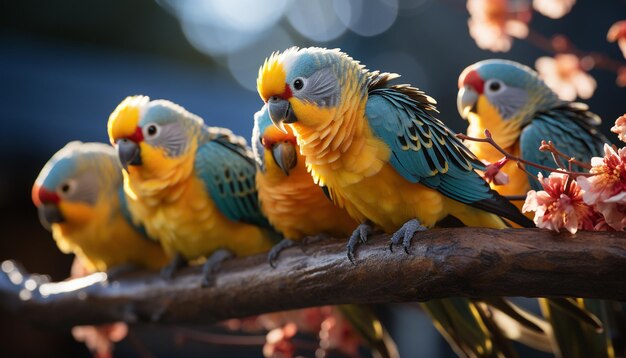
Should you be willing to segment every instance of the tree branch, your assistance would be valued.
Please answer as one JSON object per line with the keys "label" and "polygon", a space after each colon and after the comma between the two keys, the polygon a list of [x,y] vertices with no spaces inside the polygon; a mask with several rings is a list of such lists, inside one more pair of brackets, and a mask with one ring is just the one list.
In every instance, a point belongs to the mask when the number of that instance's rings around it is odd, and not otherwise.
{"label": "tree branch", "polygon": [[409,255],[400,250],[389,252],[389,236],[379,235],[357,248],[356,265],[351,264],[346,255],[345,240],[327,240],[286,250],[281,254],[276,270],[270,267],[264,255],[226,261],[212,288],[200,288],[201,275],[199,267],[186,268],[169,281],[162,280],[157,273],[135,272],[110,282],[103,273],[58,283],[38,283],[39,279],[22,272],[10,262],[3,263],[0,278],[0,305],[35,324],[55,327],[116,321],[177,323],[210,322],[274,311],[331,304],[420,301],[451,296],[483,297],[494,296],[562,296],[626,300],[626,234],[616,232],[579,232],[574,235],[535,229],[504,229],[455,228],[431,230],[416,234]]}

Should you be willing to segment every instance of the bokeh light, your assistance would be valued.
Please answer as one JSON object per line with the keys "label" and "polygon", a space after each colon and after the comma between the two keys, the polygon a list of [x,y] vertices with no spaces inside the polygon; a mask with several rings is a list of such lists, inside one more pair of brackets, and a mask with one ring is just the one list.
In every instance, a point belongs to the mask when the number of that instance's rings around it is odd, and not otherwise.
{"label": "bokeh light", "polygon": [[374,36],[382,33],[390,28],[395,21],[398,14],[398,0],[371,0],[367,1],[361,0],[354,0],[350,1],[334,1],[334,6],[336,13],[339,18],[349,29],[362,36]]}
{"label": "bokeh light", "polygon": [[[332,1],[321,1],[297,0],[292,2],[287,12],[287,18],[291,26],[302,35],[312,40],[320,42],[330,41],[339,37],[346,31],[347,27],[345,23],[341,21],[336,12]],[[350,7],[349,2],[345,2],[346,6]]]}
{"label": "bokeh light", "polygon": [[255,91],[256,65],[252,59],[264,58],[273,51],[286,48],[294,44],[289,32],[295,32],[321,46],[340,37],[349,30],[359,35],[368,37],[381,34],[390,28],[397,19],[400,5],[399,0],[352,0],[348,1],[338,0],[321,1],[295,0],[288,2],[284,0],[232,0],[228,1],[208,0],[156,0],[160,5],[174,15],[179,21],[184,34],[192,45],[201,52],[208,55],[227,68],[236,81],[247,89]]}
{"label": "bokeh light", "polygon": [[212,56],[226,55],[240,50],[246,46],[255,42],[263,32],[277,23],[282,17],[287,4],[286,0],[240,0],[228,1],[206,0],[162,0],[158,2],[175,15],[179,20],[186,36],[193,45],[202,52]]}

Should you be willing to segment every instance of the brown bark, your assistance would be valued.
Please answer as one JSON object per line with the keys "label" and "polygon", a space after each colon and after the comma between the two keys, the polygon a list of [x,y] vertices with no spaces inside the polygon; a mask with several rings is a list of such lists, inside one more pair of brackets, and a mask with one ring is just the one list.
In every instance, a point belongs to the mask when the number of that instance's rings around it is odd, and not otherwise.
{"label": "brown bark", "polygon": [[[97,275],[61,283],[27,284],[28,275],[18,270],[9,271],[11,264],[2,264],[9,272],[0,272],[0,305],[35,324],[53,326],[99,323],[113,321],[178,323],[209,322],[273,311],[331,304],[407,302],[454,296],[480,297],[499,296],[520,296],[533,297],[562,296],[626,300],[626,234],[610,232],[580,232],[574,235],[535,229],[513,229],[501,230],[471,228],[435,229],[416,234],[408,256],[401,248],[390,253],[388,236],[379,235],[357,248],[356,265],[351,264],[346,255],[345,240],[327,240],[286,250],[281,255],[276,269],[271,268],[263,255],[226,261],[211,288],[200,288],[200,269],[196,267],[185,268],[168,281],[161,279],[158,273],[135,272],[110,282]],[[90,279],[98,281],[81,288],[71,286]]]}

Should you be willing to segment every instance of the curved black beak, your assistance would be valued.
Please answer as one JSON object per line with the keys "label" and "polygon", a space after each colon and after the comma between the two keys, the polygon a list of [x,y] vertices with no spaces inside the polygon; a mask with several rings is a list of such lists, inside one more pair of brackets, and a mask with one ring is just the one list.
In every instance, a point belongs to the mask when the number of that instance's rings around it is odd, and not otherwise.
{"label": "curved black beak", "polygon": [[465,86],[459,90],[457,97],[457,108],[460,114],[463,119],[467,119],[470,112],[476,111],[476,106],[478,99],[478,93],[474,89],[469,86]]}
{"label": "curved black beak", "polygon": [[282,131],[282,132],[287,133],[287,132],[284,126],[285,122],[287,124],[296,122],[297,120],[289,101],[285,99],[279,97],[273,96],[268,101],[268,109],[270,117],[274,125]]}
{"label": "curved black beak", "polygon": [[289,141],[285,141],[276,143],[272,148],[271,152],[274,160],[287,177],[290,173],[290,172],[297,164],[297,155],[295,145]]}
{"label": "curved black beak", "polygon": [[128,139],[121,139],[116,142],[116,147],[119,159],[121,164],[123,168],[127,170],[129,165],[142,165],[141,156],[141,152],[139,144],[135,142]]}
{"label": "curved black beak", "polygon": [[38,213],[39,219],[41,223],[46,229],[50,230],[51,224],[63,222],[65,220],[59,208],[56,204],[46,203],[38,207]]}

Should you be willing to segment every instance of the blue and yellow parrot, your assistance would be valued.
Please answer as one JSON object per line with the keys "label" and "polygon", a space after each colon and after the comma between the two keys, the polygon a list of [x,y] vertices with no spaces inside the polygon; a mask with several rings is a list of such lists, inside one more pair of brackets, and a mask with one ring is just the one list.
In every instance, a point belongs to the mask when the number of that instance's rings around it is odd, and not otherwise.
{"label": "blue and yellow parrot", "polygon": [[[286,237],[270,251],[269,262],[273,265],[281,250],[305,238],[323,234],[335,237],[348,237],[358,224],[344,210],[334,205],[325,195],[321,187],[315,184],[306,169],[303,157],[299,152],[295,137],[290,129],[285,133],[277,129],[272,123],[265,105],[254,117],[254,126],[251,142],[257,165],[256,181],[261,209],[275,229]],[[398,352],[395,343],[373,311],[367,305],[342,305],[337,308],[350,323],[365,343],[381,357],[398,357]]]}
{"label": "blue and yellow parrot", "polygon": [[[542,152],[538,150],[542,140],[551,140],[559,150],[584,162],[589,162],[593,156],[603,156],[603,144],[610,142],[596,128],[602,122],[598,116],[590,112],[585,104],[563,101],[540,79],[535,71],[518,63],[506,60],[494,59],[479,62],[467,67],[459,77],[459,91],[457,99],[458,110],[462,117],[468,120],[467,135],[474,137],[483,137],[485,129],[489,130],[494,140],[507,152],[538,164],[554,168],[557,167],[550,152]],[[504,195],[524,195],[531,189],[542,190],[539,183],[523,171],[517,169],[516,163],[510,161],[502,169],[509,177],[509,184],[493,187]],[[468,141],[466,144],[477,157],[493,163],[501,159],[503,155],[487,143]],[[535,178],[540,170],[531,166],[526,166],[526,170]],[[576,171],[585,170],[575,165],[571,168]],[[547,177],[549,173],[542,171],[543,175]]]}
{"label": "blue and yellow parrot", "polygon": [[244,256],[269,251],[276,235],[259,209],[255,180],[255,162],[243,139],[234,135],[227,129],[205,126],[201,118],[166,100],[151,100],[144,96],[131,96],[122,101],[110,116],[108,126],[110,140],[116,148],[121,163],[124,168],[124,188],[128,198],[128,208],[138,223],[142,223],[150,236],[159,240],[167,253],[176,257],[164,272],[167,277],[185,261],[207,258],[204,268],[205,278],[203,284],[209,284],[211,275],[223,261],[233,255]]}
{"label": "blue and yellow parrot", "polygon": [[[583,162],[589,162],[593,156],[603,156],[603,145],[610,142],[596,128],[601,122],[599,117],[589,111],[586,105],[561,100],[538,76],[532,69],[513,61],[493,59],[476,63],[466,68],[458,78],[459,91],[457,101],[459,113],[469,122],[467,134],[473,137],[483,137],[487,128],[496,142],[509,153],[535,163],[554,168],[558,167],[550,152],[542,152],[538,149],[542,141],[552,141],[558,150]],[[566,357],[613,356],[613,350],[608,334],[597,333],[594,328],[562,310],[564,302],[540,299],[542,310],[552,324],[556,342],[561,355]],[[527,173],[518,169],[515,162],[509,161],[502,169],[509,177],[509,184],[492,187],[503,195],[525,195],[530,190],[542,190],[540,183],[535,179],[539,171],[546,177],[549,173],[530,166],[525,166]],[[581,308],[587,309],[603,320],[606,332],[610,330],[607,304],[597,300],[569,300]],[[480,158],[494,163],[502,158],[502,154],[486,143],[468,141],[466,145]],[[571,169],[578,171],[586,170],[574,164]],[[523,201],[517,204],[522,207]]]}
{"label": "blue and yellow parrot", "polygon": [[333,204],[325,195],[322,188],[315,184],[311,176],[307,171],[304,158],[299,152],[295,137],[289,127],[286,134],[273,125],[266,106],[254,116],[254,126],[251,144],[257,164],[256,182],[262,211],[274,228],[286,238],[270,252],[270,262],[272,266],[281,249],[291,246],[304,238],[319,235],[329,235],[333,237],[348,237],[358,224],[346,211]]}
{"label": "blue and yellow parrot", "polygon": [[110,270],[128,265],[153,269],[159,269],[167,264],[168,258],[159,245],[147,238],[141,228],[134,224],[127,209],[123,186],[122,174],[115,151],[111,146],[100,143],[70,142],[53,156],[44,167],[36,180],[32,190],[32,198],[38,210],[42,224],[51,230],[58,247],[63,253],[74,253],[89,272]]}
{"label": "blue and yellow parrot", "polygon": [[[352,235],[348,244],[348,256],[352,260],[356,241],[366,241],[372,224],[392,234],[392,245],[402,245],[407,251],[414,233],[434,226],[448,216],[454,216],[466,225],[499,228],[507,227],[499,215],[529,227],[534,224],[490,187],[475,171],[485,167],[455,136],[441,121],[434,117],[435,101],[418,89],[405,85],[390,85],[389,81],[398,75],[368,71],[356,61],[340,51],[317,48],[292,48],[280,53],[274,53],[260,69],[257,85],[260,96],[267,104],[270,118],[277,127],[285,131],[287,123],[295,134],[306,164],[316,183],[326,186],[333,201],[361,223]],[[465,298],[430,301],[426,306],[437,327],[459,353],[474,356],[501,356],[511,351],[501,330],[485,321],[482,307]]]}

